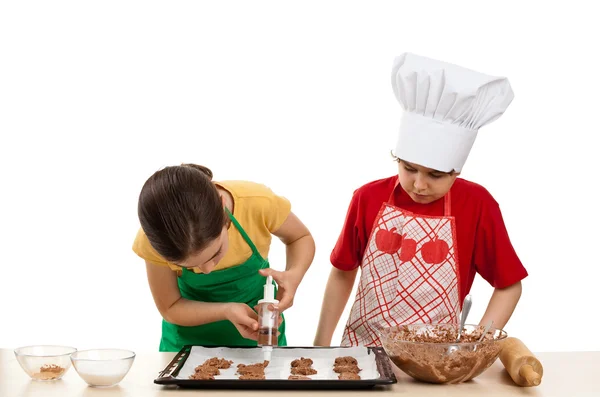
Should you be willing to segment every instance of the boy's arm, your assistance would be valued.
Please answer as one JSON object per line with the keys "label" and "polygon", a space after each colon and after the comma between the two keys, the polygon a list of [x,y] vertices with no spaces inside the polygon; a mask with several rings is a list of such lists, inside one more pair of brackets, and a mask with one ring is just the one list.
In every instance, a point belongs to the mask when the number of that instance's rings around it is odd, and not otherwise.
{"label": "boy's arm", "polygon": [[493,327],[499,329],[503,329],[512,315],[520,298],[522,290],[521,282],[520,281],[510,286],[502,289],[496,288],[494,291],[484,315],[480,322],[480,325],[487,325],[491,319],[494,321]]}
{"label": "boy's arm", "polygon": [[487,192],[487,199],[483,205],[476,236],[474,258],[476,270],[489,284],[495,288],[485,313],[480,324],[487,325],[490,320],[494,320],[494,328],[501,329],[506,326],[521,296],[521,282],[528,274],[520,260],[510,240],[506,226],[498,203]]}
{"label": "boy's arm", "polygon": [[317,332],[314,341],[314,346],[330,346],[333,334],[346,305],[353,288],[358,269],[347,271],[340,270],[334,267],[331,271],[327,284],[324,296]]}

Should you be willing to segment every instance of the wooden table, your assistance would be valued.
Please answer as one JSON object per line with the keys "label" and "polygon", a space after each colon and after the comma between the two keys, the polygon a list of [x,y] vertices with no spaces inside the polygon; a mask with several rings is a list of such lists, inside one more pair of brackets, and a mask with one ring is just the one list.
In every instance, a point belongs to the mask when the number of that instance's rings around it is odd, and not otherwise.
{"label": "wooden table", "polygon": [[[541,353],[536,355],[544,365],[544,376],[541,386],[533,388],[522,388],[515,385],[505,371],[499,360],[483,374],[471,382],[457,385],[434,385],[417,382],[400,372],[397,373],[398,383],[390,387],[373,389],[365,391],[284,391],[298,397],[309,396],[319,396],[344,397],[376,393],[403,396],[435,396],[456,397],[481,396],[487,397],[502,396],[557,396],[600,397],[600,352],[570,352],[568,353]],[[225,397],[258,396],[264,393],[279,397],[282,391],[210,390],[197,390],[162,387],[153,383],[157,375],[170,361],[175,354],[169,353],[156,353],[138,354],[130,372],[118,386],[105,389],[90,388],[77,374],[72,367],[61,381],[43,382],[32,381],[21,368],[15,358],[13,351],[9,349],[0,349],[0,397],[124,397],[137,396],[150,397],[221,396]]]}

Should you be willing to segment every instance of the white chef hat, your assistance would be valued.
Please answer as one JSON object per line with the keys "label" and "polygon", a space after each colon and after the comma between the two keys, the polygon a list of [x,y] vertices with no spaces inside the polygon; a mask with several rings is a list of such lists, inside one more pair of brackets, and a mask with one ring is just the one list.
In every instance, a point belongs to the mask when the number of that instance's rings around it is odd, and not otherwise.
{"label": "white chef hat", "polygon": [[465,163],[476,137],[479,128],[499,118],[510,104],[514,96],[508,78],[490,76],[455,65],[404,52],[394,60],[392,71],[392,86],[396,97],[404,111],[402,117],[395,155],[406,161],[444,172],[461,171]]}

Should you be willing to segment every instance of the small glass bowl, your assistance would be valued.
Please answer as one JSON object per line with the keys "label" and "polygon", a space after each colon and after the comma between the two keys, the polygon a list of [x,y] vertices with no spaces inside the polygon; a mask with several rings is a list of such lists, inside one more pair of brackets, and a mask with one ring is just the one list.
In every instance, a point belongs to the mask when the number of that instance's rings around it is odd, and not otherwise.
{"label": "small glass bowl", "polygon": [[53,381],[61,379],[71,366],[70,355],[78,350],[70,346],[47,345],[37,345],[35,346],[27,346],[18,348],[14,350],[15,357],[23,370],[34,380],[39,381]]}
{"label": "small glass bowl", "polygon": [[117,385],[128,373],[134,361],[136,355],[133,351],[118,349],[92,349],[79,351],[71,355],[71,361],[77,373],[89,386],[96,387],[109,387]]}

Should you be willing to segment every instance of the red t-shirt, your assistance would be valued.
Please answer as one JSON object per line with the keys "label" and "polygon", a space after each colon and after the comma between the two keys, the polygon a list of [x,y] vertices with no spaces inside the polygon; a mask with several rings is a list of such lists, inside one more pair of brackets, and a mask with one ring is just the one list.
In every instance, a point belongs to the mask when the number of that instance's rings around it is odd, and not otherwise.
{"label": "red t-shirt", "polygon": [[[505,288],[523,279],[528,275],[511,244],[498,204],[487,190],[481,186],[457,177],[451,189],[451,215],[455,217],[456,225],[460,279],[460,296],[461,302],[470,290],[476,273],[480,274],[489,284],[496,288]],[[420,204],[413,201],[397,182],[396,176],[367,183],[355,191],[350,204],[342,231],[330,257],[332,265],[341,270],[352,270],[360,266],[364,252],[372,231],[375,219],[383,203],[388,201],[394,191],[394,205],[417,214],[433,216],[444,216],[444,198],[429,204]]]}

